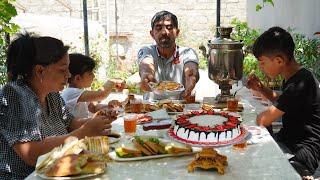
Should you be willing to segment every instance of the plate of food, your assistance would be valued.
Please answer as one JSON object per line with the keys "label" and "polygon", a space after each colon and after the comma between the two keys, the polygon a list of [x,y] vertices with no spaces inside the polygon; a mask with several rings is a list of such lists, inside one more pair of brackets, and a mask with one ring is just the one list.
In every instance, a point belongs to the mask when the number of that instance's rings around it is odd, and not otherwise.
{"label": "plate of food", "polygon": [[160,98],[163,99],[163,98],[174,97],[180,96],[181,93],[185,90],[183,85],[177,82],[171,81],[164,81],[157,83],[151,82],[150,81],[149,86],[154,94]]}
{"label": "plate of food", "polygon": [[116,161],[134,161],[152,159],[178,156],[191,155],[195,153],[200,152],[201,148],[193,147],[179,143],[168,140],[150,136],[135,136],[132,140],[132,142],[128,144],[123,145],[119,147],[114,151],[109,153],[110,158],[114,159]]}
{"label": "plate of food", "polygon": [[36,174],[43,179],[84,179],[102,174],[105,172],[106,167],[106,163],[108,160],[107,154],[109,150],[108,143],[108,138],[104,136],[97,136],[95,137],[85,138],[80,140],[75,137],[72,137],[66,140],[64,144],[55,148],[50,152],[39,157],[37,161],[36,168]]}
{"label": "plate of food", "polygon": [[119,142],[121,137],[122,136],[118,133],[113,131],[108,135],[107,134],[108,138],[109,144],[113,144]]}
{"label": "plate of food", "polygon": [[44,174],[39,173],[39,175],[37,172],[37,176],[38,176],[43,179],[54,180],[70,180],[81,179],[85,179],[92,178],[101,174],[103,173],[101,173],[85,174],[72,176],[58,177],[51,177]]}

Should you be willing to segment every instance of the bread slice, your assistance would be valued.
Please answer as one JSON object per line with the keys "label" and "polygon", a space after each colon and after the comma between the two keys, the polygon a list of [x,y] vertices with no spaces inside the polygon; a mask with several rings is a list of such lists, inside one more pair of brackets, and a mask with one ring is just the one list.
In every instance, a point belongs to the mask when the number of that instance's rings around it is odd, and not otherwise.
{"label": "bread slice", "polygon": [[94,162],[90,162],[86,163],[84,167],[82,168],[81,173],[82,174],[100,174],[105,172],[106,164],[107,163],[96,161]]}
{"label": "bread slice", "polygon": [[138,157],[142,156],[142,152],[134,147],[130,147],[124,146],[126,147],[120,147],[116,149],[116,153],[118,157],[125,158]]}
{"label": "bread slice", "polygon": [[85,137],[84,141],[88,148],[88,151],[93,153],[102,154],[107,154],[109,151],[109,146],[108,137],[106,136],[98,136],[94,137]]}
{"label": "bread slice", "polygon": [[159,144],[154,142],[152,142],[148,140],[149,141],[146,141],[144,142],[146,146],[147,146],[151,149],[157,154],[165,154],[165,148]]}
{"label": "bread slice", "polygon": [[62,157],[54,162],[45,172],[46,176],[51,177],[60,177],[73,175],[77,175],[81,173],[82,172],[81,167],[83,167],[87,162],[87,156],[72,154],[70,154]]}
{"label": "bread slice", "polygon": [[83,150],[87,149],[86,145],[82,142],[78,140],[78,138],[71,136],[65,140],[64,144],[57,147],[53,149],[46,155],[45,159],[38,164],[36,166],[36,171],[39,172],[43,172],[51,165],[57,160],[62,157],[66,155],[73,154],[78,154],[82,152]]}
{"label": "bread slice", "polygon": [[185,153],[192,152],[192,148],[190,147],[182,147],[174,145],[167,145],[165,148],[166,151],[171,154]]}
{"label": "bread slice", "polygon": [[142,151],[142,153],[148,156],[152,155],[152,152],[151,152],[142,145],[135,139],[132,140],[132,141],[135,147],[141,151]]}

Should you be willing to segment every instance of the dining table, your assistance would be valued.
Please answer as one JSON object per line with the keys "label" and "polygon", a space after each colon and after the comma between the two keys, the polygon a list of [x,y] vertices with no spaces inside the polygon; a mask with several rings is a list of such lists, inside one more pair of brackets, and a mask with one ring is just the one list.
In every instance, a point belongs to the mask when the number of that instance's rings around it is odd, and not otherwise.
{"label": "dining table", "polygon": [[[242,117],[242,127],[249,129],[260,129],[259,133],[252,133],[248,130],[248,135],[245,139],[247,146],[239,149],[232,145],[213,148],[220,154],[227,156],[227,160],[228,164],[225,168],[224,174],[220,174],[214,169],[205,170],[197,168],[194,172],[188,172],[187,167],[190,162],[194,159],[195,155],[178,156],[152,159],[131,161],[115,161],[108,162],[105,173],[98,176],[92,177],[92,179],[129,180],[139,179],[154,180],[174,179],[176,180],[199,179],[203,180],[210,179],[229,180],[233,179],[246,180],[261,180],[265,179],[280,180],[291,180],[302,179],[290,164],[287,156],[283,153],[266,128],[257,126],[256,123],[256,116],[266,108],[266,103],[261,102],[261,99],[255,98],[247,88],[243,88],[237,93],[241,97],[240,102],[243,106],[243,111],[240,113]],[[119,117],[112,125],[112,130],[118,132],[122,135],[118,142],[110,145],[110,149],[113,150],[128,141],[128,137],[124,135],[123,124],[123,117]],[[160,130],[154,130],[144,131],[141,125],[138,125],[136,134],[141,135],[154,136],[174,142],[175,140],[168,135],[168,129]],[[35,171],[26,178],[28,180],[37,180],[41,179]],[[175,116],[171,117],[174,121]]]}

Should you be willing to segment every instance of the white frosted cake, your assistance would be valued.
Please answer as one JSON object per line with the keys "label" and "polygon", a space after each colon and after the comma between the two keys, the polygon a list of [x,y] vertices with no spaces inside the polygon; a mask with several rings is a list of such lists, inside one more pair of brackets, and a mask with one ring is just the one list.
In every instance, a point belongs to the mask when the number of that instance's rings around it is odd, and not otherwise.
{"label": "white frosted cake", "polygon": [[240,122],[236,116],[232,116],[232,115],[226,112],[204,111],[201,112],[195,111],[184,115],[178,116],[173,127],[173,134],[177,137],[187,142],[213,143],[225,143],[232,140],[236,138],[241,135]]}

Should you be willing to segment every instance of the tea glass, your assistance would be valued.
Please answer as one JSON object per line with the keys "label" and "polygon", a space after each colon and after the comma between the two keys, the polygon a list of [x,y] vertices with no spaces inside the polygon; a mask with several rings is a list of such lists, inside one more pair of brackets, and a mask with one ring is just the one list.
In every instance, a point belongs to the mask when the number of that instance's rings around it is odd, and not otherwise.
{"label": "tea glass", "polygon": [[136,131],[137,121],[137,116],[132,114],[129,114],[124,116],[124,130],[126,137],[131,138],[134,134],[135,136]]}
{"label": "tea glass", "polygon": [[130,100],[130,109],[131,113],[141,113],[143,110],[143,105],[142,100],[134,99],[135,100]]}
{"label": "tea glass", "polygon": [[227,100],[227,107],[228,111],[231,111],[236,112],[238,109],[239,98],[237,97],[229,97]]}

